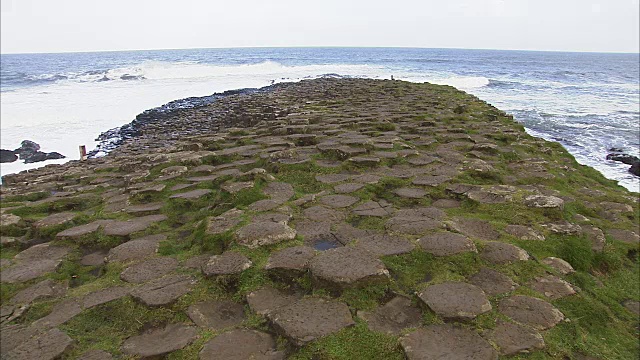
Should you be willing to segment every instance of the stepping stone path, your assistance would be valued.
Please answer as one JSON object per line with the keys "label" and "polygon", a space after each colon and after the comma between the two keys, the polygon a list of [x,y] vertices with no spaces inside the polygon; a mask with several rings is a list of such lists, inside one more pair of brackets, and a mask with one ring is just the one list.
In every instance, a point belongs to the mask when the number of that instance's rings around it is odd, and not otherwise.
{"label": "stepping stone path", "polygon": [[168,257],[161,257],[147,260],[129,267],[122,272],[120,276],[121,280],[131,283],[139,284],[161,277],[174,270],[178,267],[178,262],[176,259]]}
{"label": "stepping stone path", "polygon": [[343,184],[337,185],[334,187],[334,191],[339,194],[352,193],[361,189],[365,186],[365,184],[359,183],[347,183]]}
{"label": "stepping stone path", "polygon": [[518,286],[511,278],[495,270],[487,268],[481,268],[478,272],[469,278],[470,283],[479,287],[489,296],[494,296],[510,292],[516,289]]}
{"label": "stepping stone path", "polygon": [[322,206],[313,206],[308,208],[303,211],[303,215],[310,220],[321,222],[329,222],[334,223],[342,221],[346,217],[344,213],[338,210],[330,209],[326,207]]}
{"label": "stepping stone path", "polygon": [[74,227],[65,230],[61,232],[56,235],[57,238],[66,238],[73,239],[82,237],[93,233],[98,231],[101,227],[105,226],[114,220],[98,220],[87,224]]}
{"label": "stepping stone path", "polygon": [[335,301],[330,301],[317,298],[304,298],[292,304],[278,309],[268,316],[270,320],[278,332],[284,336],[297,346],[302,346],[310,342],[325,336],[335,333],[344,328],[355,324],[351,316],[349,309],[346,304]]}
{"label": "stepping stone path", "polygon": [[419,238],[418,243],[423,250],[436,256],[448,256],[466,252],[477,252],[475,245],[470,239],[463,235],[449,232],[438,232]]}
{"label": "stepping stone path", "polygon": [[5,283],[18,283],[28,281],[39,277],[49,272],[55,271],[62,261],[65,256],[72,250],[68,247],[52,245],[47,243],[34,246],[17,254],[14,258],[14,265],[4,269],[0,273],[0,282]]}
{"label": "stepping stone path", "polygon": [[201,327],[211,329],[215,331],[219,331],[225,328],[232,327],[239,325],[245,320],[244,307],[240,304],[227,300],[215,300],[191,305],[186,311],[186,312],[190,319],[197,325]]}
{"label": "stepping stone path", "polygon": [[501,355],[514,355],[520,353],[527,353],[536,350],[543,349],[545,345],[542,335],[533,330],[523,326],[503,321],[498,321],[496,328],[491,331],[489,338],[499,347]]}
{"label": "stepping stone path", "polygon": [[266,333],[258,331],[245,329],[238,329],[218,335],[207,342],[199,353],[199,359],[204,360],[223,359],[230,360],[262,359],[267,360],[285,360],[284,353],[277,351],[275,339],[270,335]]}
{"label": "stepping stone path", "polygon": [[470,320],[481,314],[491,310],[492,308],[483,290],[475,285],[459,282],[448,282],[440,284],[431,285],[417,295],[433,312],[447,319]]}
{"label": "stepping stone path", "polygon": [[510,244],[499,242],[488,242],[484,244],[480,253],[482,258],[487,261],[496,264],[505,264],[529,260],[529,256],[527,252],[516,246]]}
{"label": "stepping stone path", "polygon": [[125,355],[138,356],[143,358],[147,358],[164,355],[183,348],[195,340],[197,336],[197,330],[193,327],[180,324],[170,324],[163,328],[152,329],[145,333],[128,339],[121,345],[121,350]]}
{"label": "stepping stone path", "polygon": [[498,311],[502,314],[509,317],[515,321],[532,327],[538,330],[545,330],[553,327],[564,319],[564,314],[547,302],[536,298],[520,295],[515,295],[501,300],[498,305]]}
{"label": "stepping stone path", "polygon": [[371,284],[388,282],[389,278],[389,274],[383,263],[374,257],[374,255],[365,251],[350,247],[342,247],[328,250],[318,255],[311,260],[309,267],[312,275],[315,281],[340,289],[342,288],[364,286]]}
{"label": "stepping stone path", "polygon": [[444,325],[431,325],[427,327],[419,329],[401,338],[400,341],[401,346],[408,360],[440,359],[473,360],[498,360],[498,354],[490,344],[474,331],[452,325],[446,324]]}
{"label": "stepping stone path", "polygon": [[383,306],[378,307],[373,312],[361,311],[357,315],[367,322],[369,329],[380,332],[396,336],[400,335],[403,330],[409,328],[420,327],[422,316],[420,309],[413,305],[410,299],[402,296],[397,296]]}
{"label": "stepping stone path", "polygon": [[188,293],[196,282],[194,279],[186,275],[169,275],[164,277],[151,281],[133,290],[131,294],[134,298],[141,302],[145,305],[150,307],[167,305],[172,303],[182,296]]}

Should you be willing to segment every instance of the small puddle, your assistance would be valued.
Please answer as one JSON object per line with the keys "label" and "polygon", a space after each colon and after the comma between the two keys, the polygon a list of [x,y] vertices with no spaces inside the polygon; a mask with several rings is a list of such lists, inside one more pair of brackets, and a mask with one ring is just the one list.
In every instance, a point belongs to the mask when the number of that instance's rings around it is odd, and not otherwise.
{"label": "small puddle", "polygon": [[343,246],[334,236],[330,235],[328,235],[330,236],[317,238],[311,241],[311,246],[316,250],[320,251],[324,251],[335,248]]}

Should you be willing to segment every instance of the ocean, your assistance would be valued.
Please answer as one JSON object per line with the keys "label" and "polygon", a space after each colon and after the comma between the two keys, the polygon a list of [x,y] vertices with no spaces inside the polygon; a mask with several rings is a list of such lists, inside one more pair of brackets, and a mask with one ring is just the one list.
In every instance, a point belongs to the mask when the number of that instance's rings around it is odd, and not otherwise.
{"label": "ocean", "polygon": [[0,166],[1,175],[78,158],[78,145],[86,145],[89,151],[97,145],[96,138],[102,132],[129,123],[139,113],[177,99],[243,88],[257,88],[280,82],[298,81],[327,75],[348,77],[383,78],[451,85],[468,92],[513,115],[530,134],[561,143],[580,163],[591,166],[632,191],[640,192],[640,179],[627,172],[629,165],[606,160],[609,148],[617,148],[640,158],[640,54],[579,53],[486,50],[396,48],[238,48],[43,54],[2,54],[0,81],[0,148],[14,150],[25,138],[39,143],[45,152],[58,151],[68,158],[32,164],[6,163]]}

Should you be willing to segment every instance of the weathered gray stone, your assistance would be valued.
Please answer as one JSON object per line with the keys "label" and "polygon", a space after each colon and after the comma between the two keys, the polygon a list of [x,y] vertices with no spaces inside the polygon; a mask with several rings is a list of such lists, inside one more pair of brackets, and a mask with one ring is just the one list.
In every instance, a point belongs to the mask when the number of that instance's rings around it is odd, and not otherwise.
{"label": "weathered gray stone", "polygon": [[561,210],[564,208],[564,200],[560,198],[554,196],[536,195],[529,195],[524,198],[524,204],[529,207],[538,208],[549,208]]}
{"label": "weathered gray stone", "polygon": [[161,210],[165,203],[159,202],[154,203],[150,203],[137,205],[133,205],[127,206],[124,210],[126,213],[141,216],[156,213]]}
{"label": "weathered gray stone", "polygon": [[453,319],[470,320],[481,314],[491,310],[492,308],[483,290],[475,285],[459,282],[448,282],[440,284],[431,285],[417,295],[430,309],[440,316],[449,319]]}
{"label": "weathered gray stone", "polygon": [[545,240],[544,236],[533,229],[526,226],[518,225],[509,225],[505,228],[505,232],[519,239],[524,240],[542,241]]}
{"label": "weathered gray stone", "polygon": [[56,237],[61,238],[78,238],[95,232],[102,227],[112,222],[114,220],[98,220],[90,223],[70,228],[63,231],[57,234]]}
{"label": "weathered gray stone", "polygon": [[396,296],[383,306],[378,307],[373,312],[362,311],[358,311],[358,315],[368,323],[368,327],[372,330],[397,336],[404,330],[408,328],[418,327],[421,325],[422,313],[419,308],[413,305],[410,299],[402,296]]}
{"label": "weathered gray stone", "polygon": [[443,219],[445,214],[442,210],[430,207],[428,208],[404,209],[397,211],[392,218],[387,221],[386,226],[389,231],[402,234],[415,235],[422,235],[434,229],[440,228],[442,225],[441,219]]}
{"label": "weathered gray stone", "polygon": [[515,295],[501,300],[498,305],[499,312],[509,317],[518,322],[532,327],[538,330],[545,330],[551,328],[564,319],[564,315],[557,309],[547,302],[536,298],[520,295]]}
{"label": "weathered gray stone", "polygon": [[229,182],[221,185],[220,188],[223,190],[232,194],[235,194],[245,189],[253,188],[254,186],[254,182],[252,181],[248,181],[244,182]]}
{"label": "weathered gray stone", "polygon": [[593,251],[598,252],[602,252],[606,243],[606,239],[604,234],[600,228],[589,226],[581,226],[582,231],[587,237],[590,241],[592,245],[591,247]]}
{"label": "weathered gray stone", "polygon": [[318,175],[315,177],[317,181],[322,182],[320,183],[331,184],[338,183],[344,181],[345,181],[351,178],[351,175],[347,174],[326,174],[324,175]]}
{"label": "weathered gray stone", "polygon": [[208,341],[201,350],[199,355],[199,359],[204,360],[213,360],[217,359],[234,360],[245,360],[249,359],[264,360],[284,360],[284,353],[276,350],[276,343],[272,336],[266,333],[247,329],[239,329],[221,334]]}
{"label": "weathered gray stone", "polygon": [[207,223],[207,227],[206,234],[218,234],[223,233],[231,229],[237,225],[242,221],[242,216],[244,212],[241,210],[236,209],[232,209],[218,216],[208,218]]}
{"label": "weathered gray stone", "polygon": [[161,277],[176,269],[178,265],[178,261],[176,259],[169,257],[160,257],[158,258],[152,258],[143,262],[133,265],[127,268],[120,274],[120,278],[124,281],[137,284]]}
{"label": "weathered gray stone", "polygon": [[494,240],[499,239],[500,235],[489,222],[478,219],[457,217],[447,225],[454,231],[464,234],[469,237],[484,240]]}
{"label": "weathered gray stone", "polygon": [[340,194],[351,193],[357,191],[361,189],[365,186],[365,184],[359,183],[347,183],[343,184],[335,185],[334,190],[335,192]]}
{"label": "weathered gray stone", "polygon": [[61,212],[63,213],[58,213],[50,215],[46,217],[35,222],[33,225],[36,228],[42,228],[46,227],[62,225],[71,221],[78,215],[71,212]]}
{"label": "weathered gray stone", "polygon": [[170,324],[163,328],[152,329],[143,334],[126,339],[121,347],[121,351],[127,355],[138,356],[142,358],[148,358],[156,356],[160,356],[183,348],[189,344],[197,338],[197,331],[195,327],[178,324]]}
{"label": "weathered gray stone", "polygon": [[293,188],[290,184],[281,182],[270,182],[263,188],[263,192],[268,196],[274,201],[279,203],[283,203],[287,201],[296,194]]}
{"label": "weathered gray stone", "polygon": [[296,246],[277,251],[272,254],[267,261],[265,268],[268,271],[280,276],[293,277],[301,275],[307,268],[310,261],[315,255],[313,248],[306,246]]}
{"label": "weathered gray stone", "polygon": [[548,298],[554,300],[568,296],[576,293],[575,289],[567,282],[555,276],[551,275],[547,275],[542,277],[537,277],[529,283],[529,287],[535,291],[540,292]]}
{"label": "weathered gray stone", "polygon": [[636,244],[640,243],[640,235],[639,235],[632,231],[620,229],[610,229],[606,232],[615,240],[620,241],[630,244]]}
{"label": "weathered gray stone", "polygon": [[442,325],[431,325],[425,328],[421,328],[413,332],[406,335],[400,339],[401,346],[408,360],[446,359],[457,360],[498,360],[498,355],[491,345],[481,337],[474,331],[448,324]]}
{"label": "weathered gray stone", "polygon": [[251,267],[252,263],[246,256],[234,251],[228,251],[220,255],[214,255],[209,260],[202,268],[202,273],[206,276],[210,277],[215,276],[234,275],[238,275],[243,271]]}
{"label": "weathered gray stone", "polygon": [[102,350],[89,350],[82,354],[78,359],[79,360],[109,360],[113,359],[113,358],[112,354]]}
{"label": "weathered gray stone", "polygon": [[227,300],[214,300],[192,305],[185,311],[189,317],[196,325],[216,331],[219,331],[225,328],[232,327],[239,325],[245,320],[244,307],[240,304]]}
{"label": "weathered gray stone", "polygon": [[189,292],[196,281],[188,275],[169,275],[152,281],[151,281],[137,288],[131,292],[132,296],[147,306],[162,306],[167,305],[173,302],[183,295]]}
{"label": "weathered gray stone", "polygon": [[321,283],[327,284],[341,288],[366,285],[372,283],[384,283],[388,281],[389,274],[383,263],[379,260],[375,258],[373,254],[350,247],[342,247],[328,250],[318,255],[311,260],[309,267],[312,274],[315,280]]}
{"label": "weathered gray stone", "polygon": [[329,222],[334,223],[338,222],[342,220],[346,217],[344,213],[338,210],[330,209],[326,207],[322,206],[313,206],[304,210],[303,213],[305,217],[311,220],[321,222]]}
{"label": "weathered gray stone", "polygon": [[35,321],[35,322],[31,325],[41,329],[50,329],[63,324],[82,312],[82,305],[77,299],[71,298],[72,299],[65,300],[55,305],[48,315]]}
{"label": "weathered gray stone", "polygon": [[37,300],[49,298],[61,297],[65,294],[68,288],[68,282],[58,283],[51,279],[46,279],[19,292],[11,298],[10,303],[13,304],[29,304]]}
{"label": "weathered gray stone", "polygon": [[108,251],[104,250],[99,250],[94,252],[93,252],[83,256],[80,261],[80,264],[84,266],[99,266],[103,265],[106,261],[106,257],[108,256]]}
{"label": "weathered gray stone", "polygon": [[28,339],[1,357],[7,360],[30,360],[34,359],[43,360],[52,360],[57,358],[68,350],[74,342],[67,334],[56,328],[54,328]]}
{"label": "weathered gray stone", "polygon": [[0,282],[9,283],[14,283],[23,282],[34,279],[54,270],[58,267],[62,260],[70,251],[69,247],[51,245],[47,243],[34,246],[17,254],[14,258],[15,264],[0,271]]}
{"label": "weathered gray stone", "polygon": [[382,256],[397,255],[411,252],[416,246],[410,241],[401,237],[384,234],[375,234],[358,239],[354,248],[365,250],[378,257]]}
{"label": "weathered gray stone", "polygon": [[627,300],[624,300],[622,304],[627,310],[636,315],[640,315],[640,302],[635,300],[629,300],[631,299]]}
{"label": "weathered gray stone", "polygon": [[544,348],[545,344],[542,336],[537,332],[520,325],[515,324],[503,321],[498,321],[496,328],[491,331],[489,337],[498,347],[502,355],[513,355],[519,353],[523,353]]}
{"label": "weathered gray stone", "polygon": [[569,263],[562,259],[554,257],[548,257],[546,258],[541,260],[542,263],[547,265],[551,267],[560,273],[561,274],[566,275],[576,272],[573,268]]}
{"label": "weathered gray stone", "polygon": [[482,267],[476,274],[472,275],[469,279],[472,284],[479,287],[489,296],[494,296],[510,292],[516,289],[518,285],[509,277],[495,270]]}
{"label": "weathered gray stone", "polygon": [[321,203],[332,208],[341,208],[348,207],[356,203],[359,199],[355,197],[346,195],[328,195],[320,198]]}
{"label": "weathered gray stone", "polygon": [[140,217],[129,220],[123,221],[113,221],[105,225],[103,230],[105,235],[114,236],[128,236],[134,233],[146,230],[149,227],[154,223],[166,220],[168,216],[162,215],[149,215],[147,216]]}
{"label": "weathered gray stone", "polygon": [[208,189],[196,189],[187,192],[175,194],[170,196],[171,199],[184,199],[191,200],[200,198],[205,196],[212,192],[212,190]]}
{"label": "weathered gray stone", "polygon": [[113,301],[124,297],[129,295],[133,289],[129,287],[116,286],[114,287],[110,287],[92,292],[84,296],[81,301],[81,305],[83,309],[87,309]]}
{"label": "weathered gray stone", "polygon": [[464,252],[477,252],[476,248],[474,243],[464,235],[448,232],[437,232],[425,236],[419,239],[418,243],[422,249],[429,253],[439,256],[448,256]]}
{"label": "weathered gray stone", "polygon": [[424,190],[419,188],[399,188],[395,190],[394,191],[395,194],[401,197],[413,199],[420,199],[426,196],[427,194],[428,193]]}
{"label": "weathered gray stone", "polygon": [[236,238],[239,244],[246,246],[250,248],[255,248],[260,246],[276,244],[283,241],[295,239],[296,231],[287,225],[279,222],[266,221],[264,222],[256,222],[248,224],[236,231]]}
{"label": "weathered gray stone", "polygon": [[287,306],[301,299],[302,295],[298,293],[290,293],[270,287],[265,287],[247,294],[247,302],[252,311],[260,315],[267,315],[282,307]]}
{"label": "weathered gray stone", "polygon": [[529,256],[526,251],[514,245],[500,242],[488,242],[483,245],[481,252],[481,257],[485,260],[495,264],[503,264],[529,260]]}
{"label": "weathered gray stone", "polygon": [[156,254],[160,242],[166,240],[166,235],[159,234],[155,235],[151,235],[135,239],[122,244],[110,250],[106,260],[109,262],[118,261],[123,262],[142,259]]}
{"label": "weathered gray stone", "polygon": [[356,215],[362,216],[385,217],[391,215],[395,210],[390,204],[383,200],[378,201],[368,201],[358,206],[353,209],[353,213]]}

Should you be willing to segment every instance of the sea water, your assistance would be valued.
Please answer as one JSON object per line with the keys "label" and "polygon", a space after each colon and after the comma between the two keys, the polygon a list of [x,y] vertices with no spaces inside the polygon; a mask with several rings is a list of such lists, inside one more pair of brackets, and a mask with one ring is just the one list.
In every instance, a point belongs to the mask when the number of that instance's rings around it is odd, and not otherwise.
{"label": "sea water", "polygon": [[262,87],[277,82],[297,81],[329,75],[352,77],[389,79],[447,84],[468,92],[513,115],[530,134],[561,143],[581,163],[591,166],[633,191],[640,191],[640,180],[627,172],[629,165],[605,160],[610,148],[618,148],[640,157],[640,59],[638,54],[577,53],[450,49],[381,48],[243,48],[239,49],[207,49],[41,54],[1,54],[0,95],[0,148],[15,149],[25,138],[39,143],[46,152],[57,151],[67,156],[66,160],[54,160],[35,164],[5,163],[0,166],[1,175],[78,158],[78,145],[86,145],[89,151],[97,145],[95,139],[101,132],[129,123],[141,112],[179,98],[202,96],[233,89]]}

